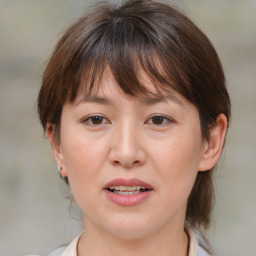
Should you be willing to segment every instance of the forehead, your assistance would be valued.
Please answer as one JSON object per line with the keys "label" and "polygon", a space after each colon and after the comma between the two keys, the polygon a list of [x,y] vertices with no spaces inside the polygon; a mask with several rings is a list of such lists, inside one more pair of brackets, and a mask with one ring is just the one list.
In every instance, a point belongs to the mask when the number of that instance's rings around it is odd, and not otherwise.
{"label": "forehead", "polygon": [[104,55],[97,58],[96,59],[85,56],[83,61],[81,61],[76,72],[74,73],[73,78],[67,86],[70,93],[66,100],[72,103],[80,96],[86,94],[97,94],[103,86],[105,91],[107,84],[116,83],[125,94],[137,97],[144,95],[160,95],[172,92],[177,92],[188,100],[192,102],[191,92],[191,86],[187,82],[184,75],[177,65],[173,65],[172,60],[168,59],[168,61],[160,54],[153,49],[148,51],[144,50],[142,53],[137,49],[129,49],[128,53],[116,56],[116,58]]}
{"label": "forehead", "polygon": [[145,73],[141,72],[140,77],[140,81],[141,85],[145,91],[144,93],[139,93],[132,95],[126,93],[122,87],[118,84],[109,68],[106,68],[103,75],[101,80],[90,92],[85,85],[80,92],[75,102],[78,104],[84,102],[91,102],[103,104],[110,104],[116,99],[124,98],[127,100],[137,100],[144,105],[151,105],[170,100],[178,104],[182,104],[182,96],[171,88],[168,88],[168,90],[162,88],[158,88],[157,86]]}

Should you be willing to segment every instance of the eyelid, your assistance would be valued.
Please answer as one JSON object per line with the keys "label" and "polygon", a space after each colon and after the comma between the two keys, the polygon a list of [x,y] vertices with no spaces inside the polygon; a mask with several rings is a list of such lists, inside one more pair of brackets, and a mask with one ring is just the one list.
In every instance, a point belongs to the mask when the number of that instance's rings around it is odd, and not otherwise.
{"label": "eyelid", "polygon": [[[89,126],[98,126],[108,124],[110,124],[110,122],[104,115],[100,114],[91,114],[87,116],[81,120],[81,122]],[[102,123],[98,124],[89,123],[90,119],[91,121],[93,117],[99,117],[103,119],[104,120],[106,120]]]}
{"label": "eyelid", "polygon": [[163,126],[169,124],[176,122],[175,121],[172,117],[161,114],[154,114],[150,116],[145,123],[149,123],[149,120],[151,120],[155,117],[160,117],[166,120],[167,121],[161,124],[155,124],[151,122],[150,124],[157,126]]}

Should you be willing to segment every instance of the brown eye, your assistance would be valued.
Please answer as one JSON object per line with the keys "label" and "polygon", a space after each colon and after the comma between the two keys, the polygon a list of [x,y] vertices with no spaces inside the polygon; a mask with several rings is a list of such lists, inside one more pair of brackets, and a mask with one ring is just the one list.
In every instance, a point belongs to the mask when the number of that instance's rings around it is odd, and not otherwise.
{"label": "brown eye", "polygon": [[107,119],[102,116],[96,115],[94,116],[90,116],[86,118],[83,122],[84,123],[87,125],[98,125],[105,124],[109,123]]}
{"label": "brown eye", "polygon": [[152,118],[152,123],[158,125],[162,124],[165,118],[161,116],[156,116]]}
{"label": "brown eye", "polygon": [[92,123],[98,125],[96,124],[101,124],[103,120],[103,117],[99,116],[93,116],[92,118],[91,116],[91,121]]}
{"label": "brown eye", "polygon": [[162,115],[154,115],[156,116],[152,116],[146,123],[158,126],[160,126],[172,123],[173,121],[172,119]]}

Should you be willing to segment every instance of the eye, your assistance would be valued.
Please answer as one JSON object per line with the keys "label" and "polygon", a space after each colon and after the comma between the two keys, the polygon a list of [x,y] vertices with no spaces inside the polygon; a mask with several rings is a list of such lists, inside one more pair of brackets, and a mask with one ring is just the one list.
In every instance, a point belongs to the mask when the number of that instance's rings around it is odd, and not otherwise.
{"label": "eye", "polygon": [[155,125],[164,125],[170,123],[174,122],[173,121],[172,119],[165,116],[160,115],[156,115],[152,117],[147,121],[147,123]]}
{"label": "eye", "polygon": [[83,119],[83,123],[87,124],[88,125],[99,125],[106,124],[110,123],[107,119],[102,116],[98,115],[94,115],[87,117],[84,121]]}

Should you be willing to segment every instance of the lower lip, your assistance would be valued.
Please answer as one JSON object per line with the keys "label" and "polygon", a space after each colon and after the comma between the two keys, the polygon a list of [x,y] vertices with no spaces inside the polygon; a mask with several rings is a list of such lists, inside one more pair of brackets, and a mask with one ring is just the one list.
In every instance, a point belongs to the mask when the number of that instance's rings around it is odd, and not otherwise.
{"label": "lower lip", "polygon": [[109,199],[113,202],[121,206],[133,206],[137,205],[141,203],[145,200],[151,195],[152,191],[153,190],[150,190],[136,194],[132,195],[122,195],[116,194],[112,192],[107,189],[105,189],[105,191]]}

